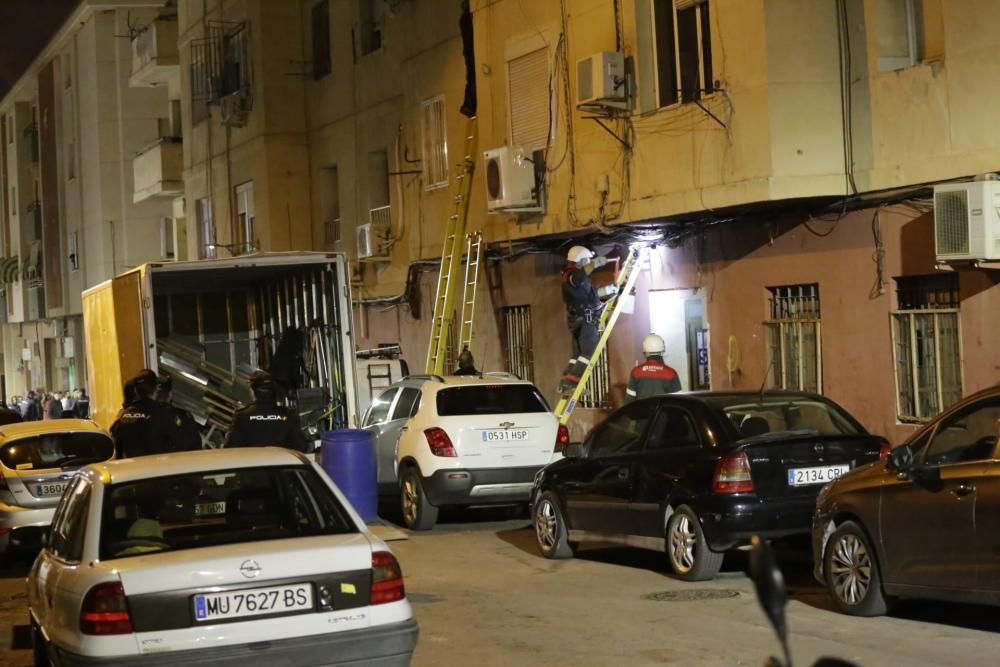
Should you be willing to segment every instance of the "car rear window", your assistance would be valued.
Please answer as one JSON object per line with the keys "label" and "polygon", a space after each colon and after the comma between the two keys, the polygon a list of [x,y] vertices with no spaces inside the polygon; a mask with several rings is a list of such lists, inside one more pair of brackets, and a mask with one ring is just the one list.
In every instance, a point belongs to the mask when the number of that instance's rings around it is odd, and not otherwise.
{"label": "car rear window", "polygon": [[852,435],[863,434],[864,430],[848,415],[832,403],[807,397],[765,397],[761,399],[738,396],[710,400],[720,408],[742,437],[755,437],[769,434],[806,433],[816,435]]}
{"label": "car rear window", "polygon": [[476,385],[447,388],[437,392],[437,410],[439,416],[453,416],[522,413],[540,413],[549,411],[548,405],[535,387],[531,385]]}
{"label": "car rear window", "polygon": [[111,458],[114,452],[113,442],[109,437],[101,433],[87,432],[55,433],[19,439],[5,444],[0,450],[0,460],[7,468],[17,470],[31,470],[79,467]]}
{"label": "car rear window", "polygon": [[105,560],[153,553],[267,540],[353,533],[358,531],[335,495],[310,466],[286,466],[201,472],[115,484],[106,488],[103,501],[100,541],[100,557]]}

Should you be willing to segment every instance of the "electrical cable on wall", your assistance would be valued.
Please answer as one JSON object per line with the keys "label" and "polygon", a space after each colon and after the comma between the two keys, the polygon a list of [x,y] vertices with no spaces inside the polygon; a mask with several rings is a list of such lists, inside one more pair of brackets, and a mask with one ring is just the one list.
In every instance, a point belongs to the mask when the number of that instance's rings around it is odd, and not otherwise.
{"label": "electrical cable on wall", "polygon": [[871,223],[874,245],[873,260],[876,266],[876,275],[875,280],[869,295],[869,299],[875,299],[885,294],[885,288],[886,282],[884,277],[886,252],[881,228],[880,213],[882,206],[876,207]]}

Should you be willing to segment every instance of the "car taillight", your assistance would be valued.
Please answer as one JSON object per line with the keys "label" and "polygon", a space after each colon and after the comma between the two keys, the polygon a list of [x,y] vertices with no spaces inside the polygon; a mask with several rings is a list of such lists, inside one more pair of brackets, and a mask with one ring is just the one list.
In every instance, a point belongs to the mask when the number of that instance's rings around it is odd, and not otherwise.
{"label": "car taillight", "polygon": [[424,430],[424,434],[433,455],[441,457],[457,457],[457,454],[447,433],[441,428],[435,427]]}
{"label": "car taillight", "polygon": [[567,426],[563,424],[559,424],[557,434],[554,450],[557,453],[562,453],[566,446],[570,444],[570,434]]}
{"label": "car taillight", "polygon": [[887,440],[883,438],[880,443],[879,454],[879,459],[883,461],[887,460],[891,454],[892,448],[891,443]]}
{"label": "car taillight", "polygon": [[92,635],[107,635],[132,634],[133,628],[128,610],[127,602],[121,582],[106,582],[92,587],[86,595],[81,606],[80,619],[80,630],[83,634]]}
{"label": "car taillight", "polygon": [[370,595],[370,604],[375,605],[397,601],[405,598],[405,589],[401,569],[394,555],[385,551],[375,551],[372,555],[372,581]]}
{"label": "car taillight", "polygon": [[735,493],[754,492],[754,487],[749,462],[745,452],[740,451],[729,454],[720,459],[716,466],[715,473],[713,477],[713,492],[722,494]]}

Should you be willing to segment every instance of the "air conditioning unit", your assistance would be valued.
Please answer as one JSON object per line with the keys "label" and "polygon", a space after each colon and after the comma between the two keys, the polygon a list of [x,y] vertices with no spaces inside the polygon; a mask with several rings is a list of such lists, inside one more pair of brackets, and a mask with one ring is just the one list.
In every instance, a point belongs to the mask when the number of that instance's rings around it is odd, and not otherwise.
{"label": "air conditioning unit", "polygon": [[357,256],[361,260],[383,258],[387,256],[385,239],[380,235],[378,227],[370,223],[357,225],[356,230]]}
{"label": "air conditioning unit", "polygon": [[619,52],[600,52],[577,61],[577,107],[603,107],[628,108],[628,89],[624,55]]}
{"label": "air conditioning unit", "polygon": [[968,182],[934,186],[934,222],[936,258],[940,261],[987,261],[1000,260],[1000,181],[990,180]]}
{"label": "air conditioning unit", "polygon": [[487,207],[489,212],[536,212],[541,210],[538,202],[534,164],[521,147],[503,146],[484,152],[487,193]]}

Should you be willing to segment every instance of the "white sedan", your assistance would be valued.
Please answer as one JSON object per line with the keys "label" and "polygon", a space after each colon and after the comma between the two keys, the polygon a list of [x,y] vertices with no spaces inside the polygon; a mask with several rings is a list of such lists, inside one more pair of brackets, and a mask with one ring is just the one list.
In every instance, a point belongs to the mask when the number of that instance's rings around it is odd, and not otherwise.
{"label": "white sedan", "polygon": [[33,565],[27,583],[36,662],[63,665],[265,664],[270,665],[408,664],[417,639],[417,627],[406,597],[400,567],[386,545],[372,534],[321,468],[298,453],[276,448],[242,448],[179,453],[89,465],[74,478],[56,512],[47,544]]}

